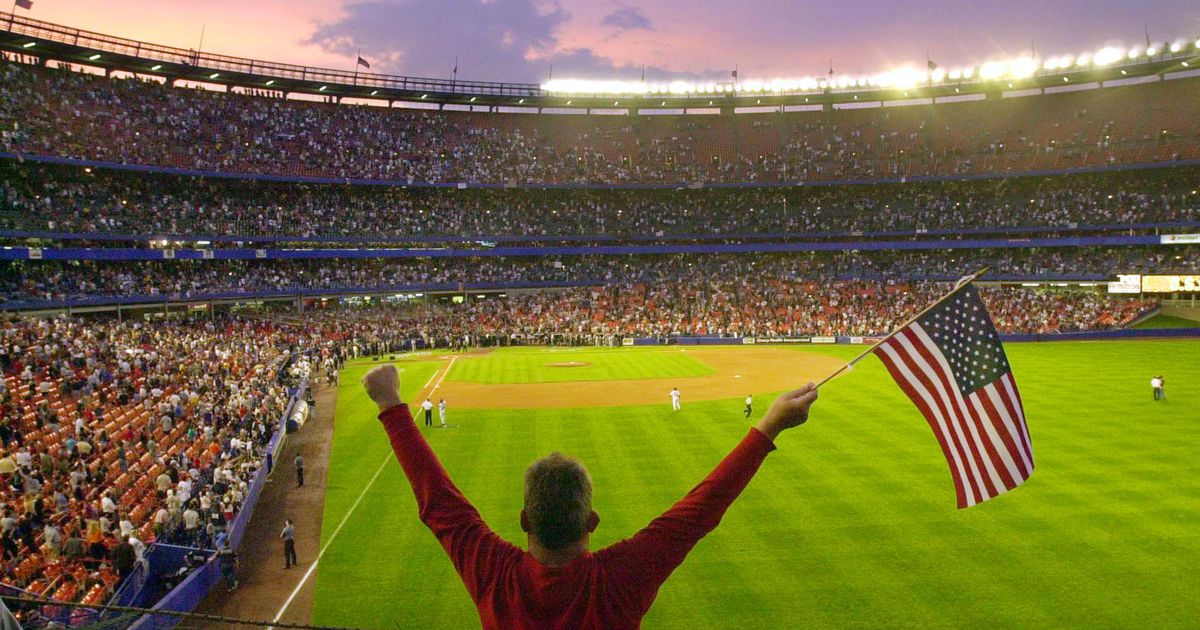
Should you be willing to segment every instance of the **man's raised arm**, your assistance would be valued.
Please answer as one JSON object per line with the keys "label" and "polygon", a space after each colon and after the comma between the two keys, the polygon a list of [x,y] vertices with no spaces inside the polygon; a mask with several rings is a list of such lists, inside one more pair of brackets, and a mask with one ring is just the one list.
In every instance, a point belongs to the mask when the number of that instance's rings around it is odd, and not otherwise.
{"label": "man's raised arm", "polygon": [[368,394],[380,410],[379,418],[383,424],[397,458],[410,482],[418,504],[420,518],[431,530],[441,543],[474,599],[480,591],[483,577],[493,575],[492,566],[504,552],[520,552],[517,548],[498,537],[486,524],[476,510],[453,483],[413,421],[410,411],[400,398],[398,373],[393,365],[375,367],[363,377],[362,382]]}
{"label": "man's raised arm", "polygon": [[644,609],[650,607],[659,586],[684,559],[697,542],[716,527],[728,508],[750,481],[769,452],[775,448],[773,441],[782,431],[801,425],[807,420],[809,408],[818,395],[812,383],[781,395],[774,403],[766,415],[705,479],[670,509],[628,540],[620,542],[600,552],[629,578],[623,582],[630,587],[625,593],[635,600],[629,604]]}

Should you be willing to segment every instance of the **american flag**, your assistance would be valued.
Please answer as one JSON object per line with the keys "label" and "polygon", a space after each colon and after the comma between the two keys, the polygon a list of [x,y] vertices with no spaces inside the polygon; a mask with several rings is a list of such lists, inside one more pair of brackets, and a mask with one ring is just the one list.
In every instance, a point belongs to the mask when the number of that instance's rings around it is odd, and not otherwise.
{"label": "american flag", "polygon": [[965,284],[872,350],[882,360],[889,372],[926,418],[939,443],[952,474],[959,508],[967,508],[1017,487],[1033,473],[1034,463],[1021,398],[996,330],[979,295],[970,284]]}

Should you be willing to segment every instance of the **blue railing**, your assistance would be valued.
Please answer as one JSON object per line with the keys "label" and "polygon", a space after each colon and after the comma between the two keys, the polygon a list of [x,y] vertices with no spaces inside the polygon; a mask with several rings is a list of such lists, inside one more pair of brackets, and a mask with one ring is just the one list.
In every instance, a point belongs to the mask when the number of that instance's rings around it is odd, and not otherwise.
{"label": "blue railing", "polygon": [[103,248],[56,247],[41,248],[15,247],[0,248],[0,260],[131,261],[194,260],[292,260],[317,259],[528,257],[602,255],[724,254],[753,253],[787,253],[829,251],[861,251],[1031,248],[1036,247],[1141,246],[1162,244],[1162,237],[1155,235],[1120,235],[1115,236],[998,238],[963,240],[942,239],[914,241],[832,241],[798,242],[563,246],[512,246],[471,249],[429,248],[316,248],[282,249],[228,248],[211,250],[193,249]]}
{"label": "blue railing", "polygon": [[216,235],[194,234],[128,234],[108,232],[67,232],[46,230],[0,229],[0,238],[24,239],[106,241],[147,243],[164,240],[185,243],[309,243],[376,244],[430,243],[443,244],[489,242],[516,242],[539,243],[568,242],[644,242],[706,240],[758,240],[916,238],[962,235],[1045,234],[1093,232],[1200,229],[1200,221],[1166,221],[1140,223],[1114,224],[964,228],[941,228],[905,230],[794,232],[683,233],[658,235],[636,234],[624,235],[612,234],[504,235],[500,234],[474,235],[342,236]]}
{"label": "blue railing", "polygon": [[1191,159],[1093,166],[1074,168],[1040,169],[1016,172],[864,178],[809,181],[804,180],[724,183],[679,181],[672,183],[628,183],[610,184],[588,183],[440,182],[433,182],[410,179],[387,179],[344,177],[297,176],[251,173],[239,173],[104,161],[46,155],[0,151],[0,158],[15,159],[43,163],[171,175],[276,182],[370,186],[464,189],[645,190],[655,190],[717,188],[762,188],[814,186],[819,187],[1000,179],[1141,170],[1170,167],[1200,165],[1200,159]]}

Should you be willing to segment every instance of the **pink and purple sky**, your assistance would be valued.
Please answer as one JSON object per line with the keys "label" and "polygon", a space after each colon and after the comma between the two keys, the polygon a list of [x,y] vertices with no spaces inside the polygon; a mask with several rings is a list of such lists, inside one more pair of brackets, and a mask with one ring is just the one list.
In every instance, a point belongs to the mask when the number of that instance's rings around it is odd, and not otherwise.
{"label": "pink and purple sky", "polygon": [[30,17],[95,31],[181,47],[197,47],[204,26],[204,51],[351,70],[357,49],[372,63],[372,71],[448,78],[457,56],[460,79],[542,82],[553,67],[554,78],[637,78],[645,65],[647,79],[682,78],[723,79],[736,64],[740,77],[765,79],[824,75],[831,59],[838,73],[869,74],[908,64],[923,67],[926,54],[945,67],[971,65],[1035,50],[1038,55],[1076,54],[1109,45],[1143,45],[1145,27],[1156,42],[1200,36],[1200,5],[1194,0],[1089,0],[973,2],[930,0],[902,2],[767,0],[207,0],[35,0]]}

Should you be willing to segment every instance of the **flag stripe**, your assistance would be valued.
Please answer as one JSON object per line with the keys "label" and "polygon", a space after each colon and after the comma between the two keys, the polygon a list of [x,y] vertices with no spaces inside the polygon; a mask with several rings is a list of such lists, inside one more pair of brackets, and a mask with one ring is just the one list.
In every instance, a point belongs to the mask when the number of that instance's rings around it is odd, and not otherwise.
{"label": "flag stripe", "polygon": [[1032,453],[1031,441],[1028,434],[1027,425],[1023,409],[1023,404],[1019,391],[1010,373],[1001,379],[1008,396],[1004,399],[1009,407],[1010,414],[1017,419],[1016,427],[1022,438],[1022,444],[1032,470],[1036,465]]}
{"label": "flag stripe", "polygon": [[937,379],[935,383],[936,388],[950,414],[950,425],[958,437],[959,442],[970,452],[973,473],[984,497],[994,495],[996,486],[1001,484],[974,431],[974,427],[968,422],[961,421],[969,417],[961,395],[952,379],[936,368],[949,369],[936,346],[930,347],[925,345],[919,325],[914,324],[897,336],[913,358],[919,360],[922,369],[929,375]]}
{"label": "flag stripe", "polygon": [[1021,479],[1029,476],[1031,467],[1020,444],[1021,438],[1020,434],[1016,432],[1012,418],[1003,398],[1006,394],[994,383],[984,388],[986,395],[981,397],[981,401],[987,409],[989,416],[1000,419],[1002,426],[997,427],[997,432],[1000,436],[1013,462],[1018,465]]}
{"label": "flag stripe", "polygon": [[955,487],[958,505],[961,509],[977,503],[974,490],[965,483],[966,477],[958,444],[951,445],[948,439],[944,416],[932,403],[932,397],[922,388],[921,393],[911,384],[915,381],[910,378],[911,373],[901,364],[894,348],[888,342],[881,345],[876,352],[897,382],[922,413],[934,434],[948,463]]}
{"label": "flag stripe", "polygon": [[1017,485],[1016,480],[1022,478],[993,424],[984,420],[991,417],[984,409],[980,397],[977,392],[967,396],[968,409],[971,413],[971,418],[985,443],[993,464],[1000,477],[1005,490],[1011,489]]}

